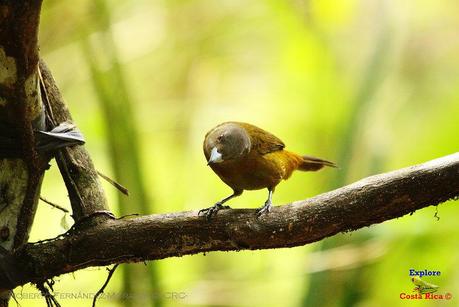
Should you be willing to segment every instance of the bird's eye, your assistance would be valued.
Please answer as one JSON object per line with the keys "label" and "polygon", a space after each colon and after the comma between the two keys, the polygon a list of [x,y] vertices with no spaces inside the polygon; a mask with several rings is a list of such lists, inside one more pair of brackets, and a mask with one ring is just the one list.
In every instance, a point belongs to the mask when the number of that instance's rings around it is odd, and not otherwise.
{"label": "bird's eye", "polygon": [[218,141],[220,142],[224,140],[224,135],[219,135],[217,138]]}

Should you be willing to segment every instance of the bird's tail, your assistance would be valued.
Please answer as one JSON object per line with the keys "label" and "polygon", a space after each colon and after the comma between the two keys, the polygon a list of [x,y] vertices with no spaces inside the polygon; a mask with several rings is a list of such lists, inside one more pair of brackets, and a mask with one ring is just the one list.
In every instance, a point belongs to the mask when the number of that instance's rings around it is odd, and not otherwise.
{"label": "bird's tail", "polygon": [[325,166],[334,167],[332,168],[337,168],[336,164],[332,162],[318,158],[310,156],[302,156],[303,161],[301,163],[298,168],[298,170],[305,171],[315,171],[319,170]]}

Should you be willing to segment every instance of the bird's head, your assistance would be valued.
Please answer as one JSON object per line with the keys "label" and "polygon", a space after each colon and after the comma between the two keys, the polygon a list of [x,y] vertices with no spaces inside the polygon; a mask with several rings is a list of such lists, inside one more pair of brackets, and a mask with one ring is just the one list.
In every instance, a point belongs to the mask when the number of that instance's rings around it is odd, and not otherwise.
{"label": "bird's head", "polygon": [[204,152],[208,162],[208,164],[217,163],[242,157],[250,151],[251,145],[250,137],[246,130],[236,123],[229,122],[221,124],[210,131],[206,136],[204,142]]}

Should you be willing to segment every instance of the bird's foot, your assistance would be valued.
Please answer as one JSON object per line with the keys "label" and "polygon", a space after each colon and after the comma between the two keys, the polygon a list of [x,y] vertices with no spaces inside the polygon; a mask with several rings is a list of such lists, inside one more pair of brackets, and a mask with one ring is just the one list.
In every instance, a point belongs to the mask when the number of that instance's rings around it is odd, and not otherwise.
{"label": "bird's foot", "polygon": [[217,202],[216,204],[208,208],[203,209],[199,210],[198,215],[205,214],[205,215],[208,221],[209,220],[215,215],[216,215],[219,210],[224,209],[230,209],[230,207],[228,206],[223,206],[221,202]]}
{"label": "bird's foot", "polygon": [[268,202],[265,202],[264,206],[263,206],[256,211],[257,217],[259,217],[263,214],[268,213],[271,211],[272,207],[272,206],[271,202],[267,201]]}

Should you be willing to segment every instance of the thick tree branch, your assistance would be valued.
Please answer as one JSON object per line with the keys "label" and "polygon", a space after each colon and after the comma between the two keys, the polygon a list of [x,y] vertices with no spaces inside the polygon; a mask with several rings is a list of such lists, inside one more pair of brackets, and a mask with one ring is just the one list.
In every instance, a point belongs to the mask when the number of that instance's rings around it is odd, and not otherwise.
{"label": "thick tree branch", "polygon": [[[34,129],[44,129],[43,110],[39,94],[37,69],[38,59],[38,28],[41,4],[41,0],[22,1],[12,0],[5,0],[0,2],[0,139],[1,143],[0,160],[0,228],[3,235],[0,239],[0,247],[3,251],[16,249],[27,241],[29,233],[35,213],[42,180],[47,163],[47,158],[38,156],[35,147]],[[1,288],[0,293],[0,306],[7,306],[10,293]]]}
{"label": "thick tree branch", "polygon": [[[66,186],[69,196],[73,213],[72,215],[76,222],[98,213],[110,213],[107,204],[104,192],[100,183],[97,172],[94,167],[89,154],[83,146],[75,146],[59,150],[55,157]],[[48,122],[54,127],[63,122],[71,122],[72,119],[53,77],[50,71],[43,60],[39,60],[39,64],[41,80],[43,100],[45,104]],[[108,216],[102,217],[97,220],[104,220]],[[90,220],[95,221],[95,219]]]}
{"label": "thick tree branch", "polygon": [[6,274],[0,266],[0,288],[22,285],[30,281],[35,282],[91,266],[97,266],[119,263],[157,259],[211,251],[250,250],[299,246],[314,242],[341,232],[354,230],[377,223],[396,218],[431,205],[437,205],[450,199],[459,197],[459,153],[430,161],[430,162],[367,178],[339,189],[305,200],[273,208],[272,212],[257,219],[254,209],[221,210],[209,223],[204,218],[197,215],[197,211],[145,216],[131,219],[109,220],[102,224],[80,230],[76,229],[61,237],[43,242],[29,243],[7,259],[17,271],[16,279],[8,282],[2,276]]}
{"label": "thick tree branch", "polygon": [[0,134],[1,139],[20,144],[20,149],[17,156],[1,156],[0,163],[0,168],[3,172],[0,176],[0,227],[7,229],[10,235],[0,241],[0,246],[8,249],[16,248],[27,240],[38,200],[38,194],[47,160],[39,158],[36,150],[33,129],[43,129],[43,110],[39,95],[37,67],[38,61],[38,54],[37,39],[41,0],[31,1],[1,1],[0,6]]}

